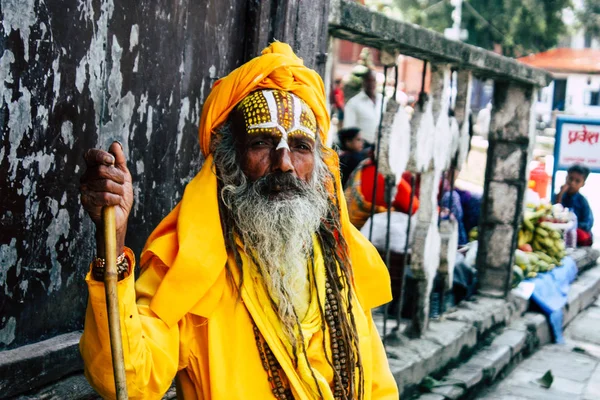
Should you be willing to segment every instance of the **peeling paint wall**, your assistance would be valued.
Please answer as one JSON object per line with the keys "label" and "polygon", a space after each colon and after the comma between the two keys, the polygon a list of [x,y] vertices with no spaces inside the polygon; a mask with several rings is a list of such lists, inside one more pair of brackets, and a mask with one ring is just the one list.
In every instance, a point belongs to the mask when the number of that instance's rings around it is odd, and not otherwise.
{"label": "peeling paint wall", "polygon": [[[0,128],[2,132],[0,148],[0,350],[9,349],[81,328],[87,299],[84,277],[95,251],[93,227],[80,205],[78,195],[79,178],[83,171],[82,152],[91,147],[107,148],[113,140],[119,140],[124,146],[134,181],[135,203],[128,230],[127,244],[139,254],[145,240],[154,227],[179,201],[186,183],[196,174],[202,163],[197,138],[197,128],[203,103],[214,81],[253,56],[272,39],[290,41],[308,66],[317,67],[317,49],[326,49],[326,0],[311,2],[311,9],[297,1],[211,0],[196,2],[189,0],[166,1],[73,0],[50,2],[39,0],[0,0]],[[285,26],[285,33],[275,28]]]}

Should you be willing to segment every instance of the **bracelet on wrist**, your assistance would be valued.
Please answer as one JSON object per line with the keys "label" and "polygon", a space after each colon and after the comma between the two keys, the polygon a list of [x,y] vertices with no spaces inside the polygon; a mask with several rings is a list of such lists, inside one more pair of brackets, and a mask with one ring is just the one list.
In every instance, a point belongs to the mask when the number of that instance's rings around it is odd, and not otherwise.
{"label": "bracelet on wrist", "polygon": [[[97,281],[104,281],[104,278],[106,266],[106,261],[104,258],[96,257],[92,263],[92,277]],[[116,263],[118,275],[118,280],[122,280],[129,275],[129,263],[124,253],[123,253],[117,257]]]}

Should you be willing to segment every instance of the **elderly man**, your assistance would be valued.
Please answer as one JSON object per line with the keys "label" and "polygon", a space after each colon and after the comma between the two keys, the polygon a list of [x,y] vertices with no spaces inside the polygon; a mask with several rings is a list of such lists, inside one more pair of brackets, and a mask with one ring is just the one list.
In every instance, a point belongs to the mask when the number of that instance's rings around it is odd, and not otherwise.
{"label": "elderly man", "polygon": [[[200,172],[187,186],[182,200],[152,233],[141,255],[141,272],[137,281],[133,282],[134,255],[124,244],[127,220],[132,204],[132,187],[124,153],[117,142],[106,152],[93,149],[86,153],[87,170],[82,179],[81,196],[83,205],[97,225],[101,225],[101,206],[113,205],[117,208],[118,263],[121,279],[118,285],[127,382],[130,399],[160,399],[176,375],[179,399],[398,399],[398,392],[387,363],[384,349],[371,317],[371,309],[391,299],[388,272],[374,249],[349,222],[345,202],[340,192],[339,167],[335,153],[323,145],[329,124],[322,81],[317,73],[305,67],[286,44],[277,43],[215,84],[204,106],[200,126],[200,144],[206,160]],[[90,294],[84,330],[80,346],[88,380],[104,398],[115,397],[102,277],[103,260],[99,258],[93,262],[87,280]],[[98,237],[98,254],[103,254],[102,237]]]}

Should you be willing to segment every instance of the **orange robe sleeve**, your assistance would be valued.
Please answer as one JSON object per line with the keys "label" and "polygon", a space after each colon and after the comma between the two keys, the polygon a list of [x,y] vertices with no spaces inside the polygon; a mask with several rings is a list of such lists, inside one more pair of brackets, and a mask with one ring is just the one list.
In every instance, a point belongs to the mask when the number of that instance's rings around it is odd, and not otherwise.
{"label": "orange robe sleeve", "polygon": [[[153,258],[148,267],[144,269],[136,282],[133,274],[118,282],[118,290],[122,338],[129,399],[161,399],[170,386],[177,370],[186,367],[180,363],[180,331],[185,321],[175,324],[170,328],[150,310],[149,304],[167,269],[157,258]],[[94,281],[89,272],[86,278],[89,294],[84,330],[80,342],[80,350],[84,363],[86,379],[103,398],[115,399],[115,391],[105,299],[104,282]],[[125,249],[133,272],[134,256],[130,249]]]}

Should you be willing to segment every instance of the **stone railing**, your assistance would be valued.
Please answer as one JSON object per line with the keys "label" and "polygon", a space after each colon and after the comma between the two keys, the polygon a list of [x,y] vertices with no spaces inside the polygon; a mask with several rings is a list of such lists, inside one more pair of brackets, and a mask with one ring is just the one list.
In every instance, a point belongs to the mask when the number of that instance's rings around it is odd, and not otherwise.
{"label": "stone railing", "polygon": [[[439,220],[438,205],[439,183],[444,171],[464,161],[468,150],[470,115],[470,97],[473,77],[494,80],[493,106],[479,230],[479,248],[477,260],[479,293],[493,297],[505,297],[510,289],[514,251],[516,246],[518,227],[522,215],[524,194],[527,186],[527,167],[535,137],[532,108],[535,88],[545,86],[552,80],[548,73],[480,48],[447,39],[432,31],[389,18],[348,0],[331,0],[329,30],[331,36],[379,49],[393,61],[399,53],[429,62],[430,90],[427,95],[422,94],[404,134],[411,136],[404,141],[407,161],[405,169],[420,177],[420,207],[416,216],[415,237],[412,247],[410,267],[417,282],[417,292],[411,330],[418,337],[428,328],[429,300],[435,276],[440,274],[447,288],[451,285],[456,250],[457,228],[455,220]],[[451,100],[451,91],[456,93],[455,101]]]}

